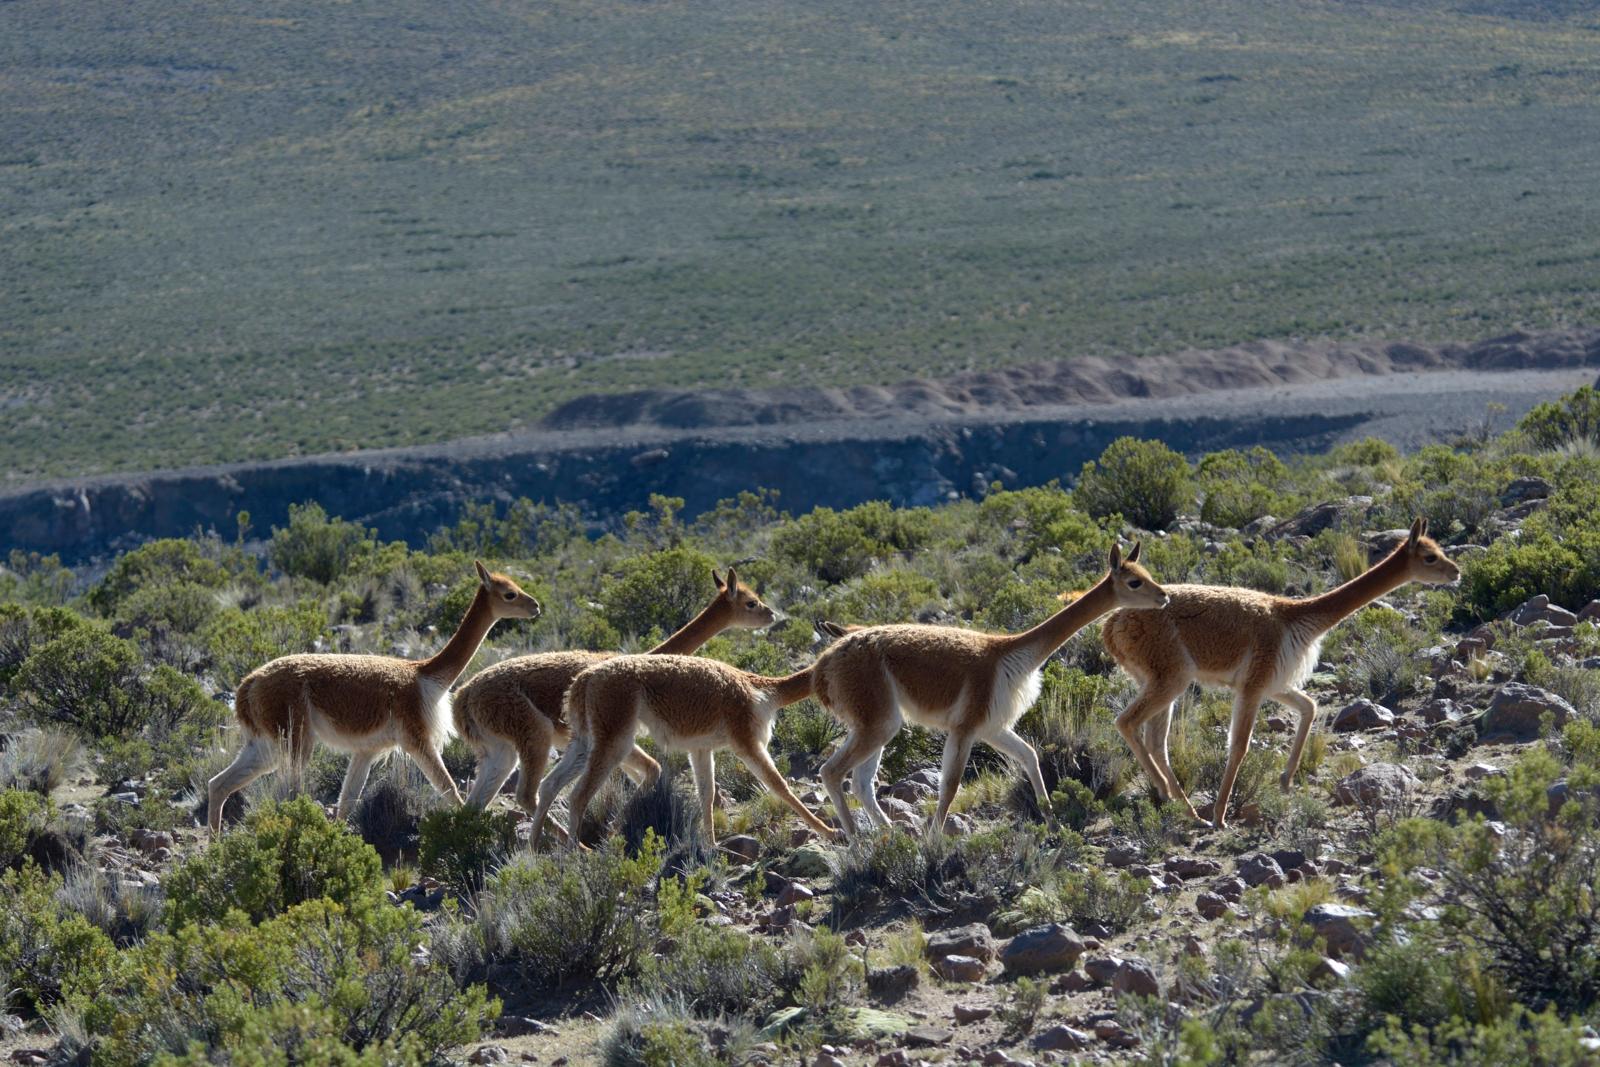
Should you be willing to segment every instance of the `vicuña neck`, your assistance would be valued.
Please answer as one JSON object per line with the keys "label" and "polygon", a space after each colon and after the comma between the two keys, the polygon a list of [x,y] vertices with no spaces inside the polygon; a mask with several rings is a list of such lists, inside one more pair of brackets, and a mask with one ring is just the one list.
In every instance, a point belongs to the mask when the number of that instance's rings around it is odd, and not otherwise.
{"label": "vicu\u00f1a neck", "polygon": [[1031,655],[1034,667],[1040,666],[1058,649],[1078,631],[1114,607],[1114,594],[1111,579],[1107,577],[1069,604],[1033,628],[1011,636],[1005,642],[1008,651],[1027,650]]}
{"label": "vicu\u00f1a neck", "polygon": [[772,694],[778,707],[785,707],[811,695],[813,691],[812,667],[809,667],[790,675],[781,677],[754,676],[751,681],[758,687]]}
{"label": "vicu\u00f1a neck", "polygon": [[1357,577],[1323,594],[1294,601],[1290,612],[1297,618],[1308,621],[1319,627],[1319,632],[1326,632],[1353,613],[1406,583],[1409,579],[1405,572],[1404,544],[1387,557]]}
{"label": "vicu\u00f1a neck", "polygon": [[650,650],[648,654],[665,654],[686,655],[694,652],[725,628],[723,620],[725,599],[719,596],[690,621],[659,644]]}
{"label": "vicu\u00f1a neck", "polygon": [[441,650],[419,664],[419,673],[447,686],[452,684],[466,668],[495,622],[488,591],[480,586],[458,629]]}

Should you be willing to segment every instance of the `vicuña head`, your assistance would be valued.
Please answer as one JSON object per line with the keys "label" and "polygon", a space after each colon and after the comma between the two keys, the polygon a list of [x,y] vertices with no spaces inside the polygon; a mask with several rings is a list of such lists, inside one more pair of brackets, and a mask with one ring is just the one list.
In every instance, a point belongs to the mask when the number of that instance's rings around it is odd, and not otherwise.
{"label": "vicu\u00f1a head", "polygon": [[1118,545],[1109,551],[1107,571],[1098,583],[1034,628],[1020,634],[987,634],[950,626],[896,625],[855,628],[819,620],[818,631],[839,638],[815,661],[813,686],[820,701],[846,727],[846,735],[822,769],[822,777],[843,830],[852,836],[857,829],[844,792],[845,776],[853,776],[855,796],[871,822],[883,828],[889,822],[875,796],[875,778],[882,751],[907,719],[946,733],[939,799],[927,831],[941,831],[974,742],[984,741],[1002,753],[1027,775],[1041,810],[1050,806],[1035,750],[1011,728],[1039,695],[1042,664],[1078,630],[1107,612],[1121,608],[1158,609],[1168,601],[1165,591],[1138,562],[1141,548],[1138,544],[1125,557]]}
{"label": "vicu\u00f1a head", "polygon": [[434,786],[459,805],[460,797],[439,753],[453,728],[448,692],[498,619],[538,617],[542,608],[508,576],[491,572],[477,561],[478,589],[457,631],[440,651],[425,660],[410,660],[374,655],[303,654],[281,657],[253,671],[242,680],[236,692],[235,715],[246,740],[234,762],[208,782],[208,824],[213,833],[220,830],[223,808],[228,797],[278,766],[286,750],[297,773],[308,763],[315,740],[352,754],[337,805],[342,819],[359,797],[373,762],[398,747],[415,761]]}
{"label": "vicu\u00f1a head", "polygon": [[[566,750],[573,733],[563,717],[563,699],[575,676],[616,653],[595,651],[562,651],[514,657],[480,671],[454,694],[453,705],[456,729],[476,755],[479,767],[466,799],[468,806],[486,807],[520,764],[516,796],[530,816],[537,811],[537,790],[547,768],[551,748]],[[763,629],[779,617],[730,567],[724,576],[711,571],[715,591],[703,610],[650,652],[654,654],[692,654],[714,635],[729,629]],[[638,784],[652,777],[656,763],[636,745],[623,760],[622,769]],[[566,829],[554,824],[563,836]]]}
{"label": "vicu\u00f1a head", "polygon": [[1106,622],[1101,633],[1107,650],[1140,686],[1138,694],[1117,719],[1117,727],[1161,797],[1181,802],[1195,819],[1201,819],[1174,774],[1166,749],[1173,704],[1193,682],[1228,687],[1235,692],[1227,765],[1213,805],[1212,824],[1225,826],[1227,802],[1248,747],[1259,707],[1266,698],[1280,702],[1301,716],[1280,786],[1290,788],[1317,710],[1314,701],[1300,688],[1315,668],[1323,638],[1339,621],[1380,597],[1408,583],[1451,584],[1459,580],[1460,569],[1426,533],[1427,521],[1418,517],[1402,543],[1364,573],[1321,596],[1293,599],[1242,588],[1195,585],[1168,585],[1171,605],[1159,611],[1119,611]]}

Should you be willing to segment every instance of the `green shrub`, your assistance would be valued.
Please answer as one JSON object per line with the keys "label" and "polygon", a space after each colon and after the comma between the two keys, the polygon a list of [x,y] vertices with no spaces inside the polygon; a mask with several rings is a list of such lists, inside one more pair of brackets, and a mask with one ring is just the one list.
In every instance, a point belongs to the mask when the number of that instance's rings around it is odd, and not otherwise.
{"label": "green shrub", "polygon": [[714,591],[711,575],[715,562],[711,557],[695,549],[680,546],[633,557],[623,562],[616,575],[603,589],[600,599],[607,621],[620,632],[636,636],[658,631],[664,634],[676,630],[701,610]]}
{"label": "green shrub", "polygon": [[119,556],[104,579],[89,592],[87,600],[101,614],[108,617],[117,615],[124,604],[142,590],[153,590],[179,585],[186,585],[211,590],[223,589],[232,578],[227,568],[217,561],[204,555],[195,541],[184,539],[163,539],[154,541]]}
{"label": "green shrub", "polygon": [[1536,1014],[1519,1005],[1505,1017],[1485,1024],[1456,1018],[1432,1030],[1419,1026],[1407,1031],[1397,1019],[1369,1041],[1369,1049],[1394,1067],[1503,1067],[1514,1064],[1530,1067],[1590,1067],[1594,1062],[1594,1053],[1585,1047],[1585,1028],[1577,1021],[1564,1021],[1553,1011]]}
{"label": "green shrub", "polygon": [[271,563],[284,573],[326,584],[350,571],[353,565],[372,554],[376,548],[376,531],[339,519],[330,519],[320,504],[313,502],[289,506],[289,520],[286,528],[273,527],[267,554]]}
{"label": "green shrub", "polygon": [[1557,400],[1537,405],[1519,421],[1518,427],[1537,448],[1551,450],[1576,442],[1600,442],[1600,390],[1586,386]]}
{"label": "green shrub", "polygon": [[773,535],[772,550],[776,558],[800,567],[827,582],[836,584],[860,577],[868,571],[875,560],[920,549],[932,534],[932,514],[926,509],[896,509],[882,501],[873,501],[839,513],[822,506],[779,527]]}
{"label": "green shrub", "polygon": [[706,879],[703,871],[686,882],[664,878],[658,895],[661,931],[671,950],[644,957],[638,978],[630,986],[645,997],[672,998],[695,1013],[713,1016],[730,1012],[760,1017],[781,1003],[789,980],[787,963],[770,942],[754,938],[735,928],[709,926],[695,920],[694,898]]}
{"label": "green shrub", "polygon": [[57,894],[60,879],[49,877],[30,864],[20,869],[0,873],[0,969],[13,1002],[25,1012],[36,1016],[72,997],[95,995],[116,973],[116,952],[108,936],[84,917],[63,905]]}
{"label": "green shrub", "polygon": [[1146,888],[1138,879],[1124,871],[1109,872],[1095,867],[1080,871],[1062,870],[1041,884],[1029,886],[1002,916],[1002,925],[1019,928],[1055,921],[1064,921],[1079,927],[1097,927],[1119,933],[1127,930],[1149,915]]}
{"label": "green shrub", "polygon": [[281,914],[300,902],[322,898],[353,908],[381,898],[384,887],[377,853],[342,824],[330,821],[316,801],[301,797],[281,803],[268,803],[250,812],[244,826],[211,843],[204,852],[190,859],[166,876],[167,901],[166,921],[170,930],[219,918],[231,909],[239,909],[254,923]]}
{"label": "green shrub", "polygon": [[991,492],[979,506],[976,528],[980,530],[1002,530],[1015,542],[1016,554],[1025,559],[1050,550],[1056,550],[1069,557],[1087,554],[1101,555],[1109,546],[1109,537],[1081,510],[1074,506],[1074,498],[1053,482],[1047,486],[1010,491]]}
{"label": "green shrub", "polygon": [[1084,464],[1073,493],[1075,503],[1097,519],[1120,515],[1126,521],[1142,529],[1163,530],[1170,526],[1182,511],[1192,505],[1194,492],[1189,466],[1184,457],[1159,441],[1146,441],[1124,436],[1109,445],[1098,459]]}
{"label": "green shrub", "polygon": [[48,824],[53,813],[53,806],[47,798],[37,793],[18,789],[7,789],[0,793],[0,867],[14,867],[20,863],[31,842]]}
{"label": "green shrub", "polygon": [[1001,887],[1038,883],[1081,856],[1082,840],[1069,831],[1051,839],[1041,826],[1001,826],[959,838],[942,835],[927,837],[892,830],[858,836],[840,856],[834,886],[834,902],[840,916],[847,919],[877,908],[909,908],[912,912],[932,913],[975,891],[997,893]]}
{"label": "green shrub", "polygon": [[1197,465],[1196,478],[1202,497],[1200,516],[1203,521],[1225,527],[1241,527],[1268,513],[1282,514],[1288,502],[1281,499],[1278,490],[1288,477],[1288,469],[1271,451],[1257,445],[1247,452],[1234,449],[1206,454]]}
{"label": "green shrub", "polygon": [[347,909],[325,898],[300,903],[255,927],[236,913],[217,923],[187,925],[175,933],[154,935],[127,955],[125,980],[102,989],[94,1004],[84,1007],[84,1027],[90,1036],[93,1063],[110,1067],[134,1067],[162,1054],[185,1055],[194,1063],[237,1057],[263,1063],[317,1063],[323,1055],[376,1050],[376,1062],[433,1062],[450,1049],[478,1039],[499,1010],[480,986],[460,991],[446,971],[418,956],[426,941],[419,913],[370,900]]}
{"label": "green shrub", "polygon": [[222,712],[192,680],[164,665],[148,669],[136,645],[94,627],[73,628],[33,651],[12,680],[12,691],[19,697],[25,718],[40,726],[59,724],[91,740],[131,736],[148,729],[164,734],[183,724],[205,720],[214,725]]}
{"label": "green shrub", "polygon": [[601,1040],[599,1051],[602,1067],[718,1067],[730,1060],[719,1055],[716,1045],[710,1040],[706,1024],[694,1018],[669,997],[647,1005],[636,1005],[620,1011]]}
{"label": "green shrub", "polygon": [[503,862],[516,846],[516,818],[511,812],[464,807],[441,808],[429,812],[422,817],[420,825],[419,862],[423,873],[437,878],[459,892],[475,892],[481,888],[490,867]]}
{"label": "green shrub", "polygon": [[202,639],[209,655],[217,682],[229,690],[235,689],[244,676],[257,667],[283,655],[312,651],[316,640],[328,635],[326,611],[314,603],[303,602],[297,605],[261,605],[246,611],[231,607],[218,612],[204,629]]}
{"label": "green shrub", "polygon": [[1464,599],[1480,619],[1502,615],[1534,595],[1545,592],[1554,603],[1579,607],[1600,595],[1600,524],[1558,533],[1543,516],[1535,516],[1525,524],[1520,538],[1502,538],[1492,543],[1487,551],[1466,561],[1463,567]]}
{"label": "green shrub", "polygon": [[1008,1039],[1018,1041],[1031,1035],[1048,1004],[1049,982],[1020,976],[1013,985],[1009,996],[1000,1009],[998,1015]]}
{"label": "green shrub", "polygon": [[496,871],[486,884],[477,915],[488,957],[514,964],[528,981],[542,987],[582,985],[593,981],[612,982],[635,973],[657,936],[657,922],[649,888],[661,864],[665,846],[652,832],[637,856],[627,856],[618,837],[594,851],[556,857],[548,855],[522,856]]}

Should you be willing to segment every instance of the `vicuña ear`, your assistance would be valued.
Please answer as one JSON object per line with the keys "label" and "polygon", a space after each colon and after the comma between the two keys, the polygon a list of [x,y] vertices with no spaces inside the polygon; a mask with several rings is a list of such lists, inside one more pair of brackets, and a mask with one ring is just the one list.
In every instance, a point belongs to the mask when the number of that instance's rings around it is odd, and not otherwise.
{"label": "vicu\u00f1a ear", "polygon": [[475,567],[481,583],[484,587],[488,587],[491,583],[491,578],[489,573],[481,561],[475,561]]}
{"label": "vicu\u00f1a ear", "polygon": [[734,568],[730,566],[726,573],[726,579],[723,588],[725,593],[730,600],[736,599],[738,595],[738,585],[737,576]]}
{"label": "vicu\u00f1a ear", "polygon": [[1118,570],[1122,564],[1122,555],[1119,543],[1114,543],[1110,550],[1108,558],[1109,568],[1112,572]]}
{"label": "vicu\u00f1a ear", "polygon": [[711,569],[711,575],[715,584],[717,589],[720,591],[726,588],[726,584],[723,578],[717,572],[714,567]]}
{"label": "vicu\u00f1a ear", "polygon": [[1412,525],[1409,533],[1408,544],[1412,546],[1416,545],[1421,537],[1425,534],[1427,526],[1427,520],[1423,517],[1418,517]]}
{"label": "vicu\u00f1a ear", "polygon": [[1126,558],[1125,563],[1135,563],[1139,558],[1142,546],[1142,540],[1136,542]]}

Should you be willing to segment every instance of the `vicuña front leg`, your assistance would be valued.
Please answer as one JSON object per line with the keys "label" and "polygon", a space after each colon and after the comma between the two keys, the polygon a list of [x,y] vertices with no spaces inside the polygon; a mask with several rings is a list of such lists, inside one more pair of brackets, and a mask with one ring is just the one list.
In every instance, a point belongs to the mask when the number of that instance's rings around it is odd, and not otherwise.
{"label": "vicu\u00f1a front leg", "polygon": [[1300,716],[1295,737],[1285,769],[1280,778],[1280,787],[1285,791],[1290,790],[1302,758],[1304,749],[1317,711],[1317,704],[1307,693],[1297,689],[1288,689],[1276,695],[1275,699],[1287,707],[1298,712]]}
{"label": "vicu\u00f1a front leg", "polygon": [[1168,786],[1166,798],[1169,802],[1176,799],[1196,821],[1202,821],[1177,776],[1170,762],[1168,742],[1175,704],[1169,702],[1147,721],[1143,728],[1143,739],[1147,751],[1161,772]]}
{"label": "vicu\u00f1a front leg", "polygon": [[[1164,800],[1171,800],[1183,795],[1175,780],[1170,780],[1145,745],[1142,728],[1151,718],[1170,708],[1182,691],[1184,683],[1162,685],[1153,681],[1146,683],[1130,704],[1117,718],[1116,726],[1159,796]],[[1184,801],[1192,817],[1198,821],[1203,821],[1184,796]]]}
{"label": "vicu\u00f1a front leg", "polygon": [[213,834],[220,833],[223,809],[229,797],[276,768],[283,755],[282,747],[267,737],[251,737],[246,740],[232,763],[208,781],[208,827]]}
{"label": "vicu\u00f1a front leg", "polygon": [[443,763],[440,751],[425,742],[424,744],[407,746],[407,752],[433,786],[456,807],[462,806],[462,799],[453,778]]}
{"label": "vicu\u00f1a front leg", "polygon": [[974,742],[974,737],[969,731],[958,729],[949,732],[946,737],[941,768],[940,790],[935,812],[928,824],[926,833],[930,836],[944,832],[946,818],[954,800]]}
{"label": "vicu\u00f1a front leg", "polygon": [[689,761],[697,789],[707,846],[715,847],[716,839],[714,826],[715,774],[714,752],[708,749],[700,749],[689,752]]}

